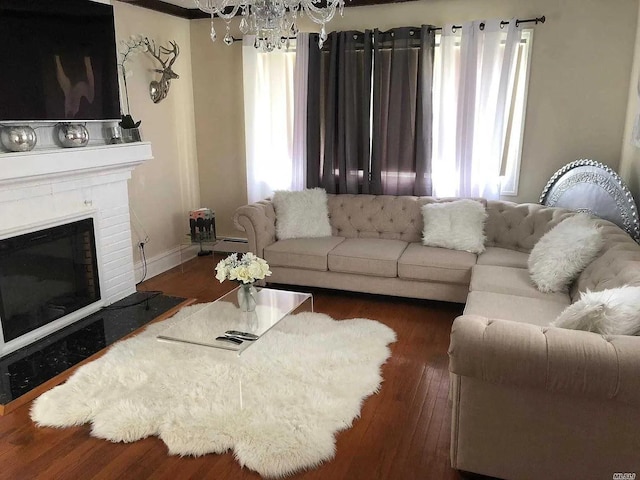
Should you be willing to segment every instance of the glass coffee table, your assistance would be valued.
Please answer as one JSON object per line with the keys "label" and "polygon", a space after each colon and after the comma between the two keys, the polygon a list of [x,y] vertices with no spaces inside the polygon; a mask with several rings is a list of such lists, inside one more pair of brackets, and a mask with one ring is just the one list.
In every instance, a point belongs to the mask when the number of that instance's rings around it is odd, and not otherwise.
{"label": "glass coffee table", "polygon": [[[249,312],[241,311],[238,305],[238,287],[205,307],[197,310],[189,316],[179,320],[156,336],[159,341],[183,343],[233,351],[240,355],[248,348],[260,340],[268,331],[289,314],[305,312],[313,312],[313,298],[312,294],[265,288],[258,288],[254,296],[256,303],[256,310]],[[188,323],[199,323],[201,327],[204,323],[206,328],[187,329],[182,328]]]}

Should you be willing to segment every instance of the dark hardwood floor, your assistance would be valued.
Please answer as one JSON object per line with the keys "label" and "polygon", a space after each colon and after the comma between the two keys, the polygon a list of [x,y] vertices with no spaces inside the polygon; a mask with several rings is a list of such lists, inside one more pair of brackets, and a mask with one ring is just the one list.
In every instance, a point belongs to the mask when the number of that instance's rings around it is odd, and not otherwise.
{"label": "dark hardwood floor", "polygon": [[[447,351],[451,322],[462,310],[462,305],[329,291],[313,289],[315,310],[339,319],[362,317],[381,321],[396,331],[398,340],[391,346],[392,356],[383,367],[383,382],[380,392],[364,401],[360,418],[356,419],[352,428],[338,434],[335,458],[318,468],[288,477],[292,479],[319,480],[371,480],[375,479],[406,480],[460,479],[461,475],[449,466],[450,420],[448,393]],[[217,479],[259,479],[260,475],[239,466],[231,453],[193,458],[169,456],[162,441],[155,437],[129,444],[116,444],[91,437],[89,426],[60,429],[35,427],[29,417],[30,403],[0,418],[0,479],[136,479]],[[214,264],[221,256],[197,258],[185,264],[183,270],[177,268],[149,280],[140,285],[140,290],[161,290],[166,294],[194,298],[202,302],[213,300],[234,287],[229,281],[221,284],[214,278]]]}

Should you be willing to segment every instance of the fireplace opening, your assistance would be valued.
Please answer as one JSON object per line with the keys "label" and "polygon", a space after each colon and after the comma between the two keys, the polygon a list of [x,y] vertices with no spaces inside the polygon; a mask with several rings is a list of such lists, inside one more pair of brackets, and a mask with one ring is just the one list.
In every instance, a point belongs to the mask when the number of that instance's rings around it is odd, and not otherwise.
{"label": "fireplace opening", "polygon": [[94,230],[92,217],[71,223],[0,240],[0,319],[5,343],[28,333],[93,303],[100,300],[100,292]]}

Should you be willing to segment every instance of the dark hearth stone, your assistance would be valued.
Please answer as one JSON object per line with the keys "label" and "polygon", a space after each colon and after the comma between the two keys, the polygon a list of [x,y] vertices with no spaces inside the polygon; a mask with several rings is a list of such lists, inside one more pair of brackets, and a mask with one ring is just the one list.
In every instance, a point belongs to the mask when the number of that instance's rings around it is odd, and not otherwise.
{"label": "dark hearth stone", "polygon": [[184,298],[168,296],[149,292],[137,292],[28,346],[22,348],[0,359],[0,404],[7,404],[141,327],[182,302]]}

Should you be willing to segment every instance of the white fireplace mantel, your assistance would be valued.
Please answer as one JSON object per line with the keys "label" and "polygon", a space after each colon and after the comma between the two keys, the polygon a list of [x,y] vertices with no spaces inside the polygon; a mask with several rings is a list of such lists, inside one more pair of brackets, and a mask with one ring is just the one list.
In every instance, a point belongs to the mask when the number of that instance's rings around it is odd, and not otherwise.
{"label": "white fireplace mantel", "polygon": [[152,158],[151,144],[147,142],[137,142],[124,144],[71,148],[61,148],[49,150],[0,154],[0,187],[8,184],[38,181],[40,179],[81,174],[121,170],[131,170],[143,162]]}
{"label": "white fireplace mantel", "polygon": [[135,292],[135,285],[128,191],[128,181],[134,168],[145,161],[153,158],[150,142],[137,142],[124,144],[52,149],[18,153],[0,153],[0,239],[8,238],[79,219],[91,217],[94,221],[101,300],[79,311],[70,314],[14,340],[5,344],[0,331],[0,356],[26,345],[95,311]]}

